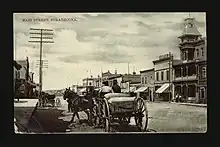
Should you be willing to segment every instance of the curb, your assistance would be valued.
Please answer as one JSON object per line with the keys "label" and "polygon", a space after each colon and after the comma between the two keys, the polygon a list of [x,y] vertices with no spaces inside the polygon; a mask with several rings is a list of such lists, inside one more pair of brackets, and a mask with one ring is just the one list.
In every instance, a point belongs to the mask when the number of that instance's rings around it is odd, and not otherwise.
{"label": "curb", "polygon": [[178,104],[181,105],[191,106],[198,107],[203,107],[207,108],[207,105],[202,105],[190,104]]}
{"label": "curb", "polygon": [[180,103],[170,102],[173,104],[184,105],[188,106],[201,107],[207,107],[207,105],[201,105],[189,103]]}

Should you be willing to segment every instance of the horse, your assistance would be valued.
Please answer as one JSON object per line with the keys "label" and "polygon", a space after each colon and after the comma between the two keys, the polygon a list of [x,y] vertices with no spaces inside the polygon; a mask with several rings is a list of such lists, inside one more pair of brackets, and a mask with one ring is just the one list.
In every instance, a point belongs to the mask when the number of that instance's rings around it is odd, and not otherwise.
{"label": "horse", "polygon": [[92,118],[91,114],[93,113],[93,109],[94,105],[93,101],[91,97],[84,96],[80,96],[78,95],[74,92],[68,89],[66,89],[63,96],[64,100],[68,99],[71,107],[72,112],[73,110],[73,115],[71,121],[69,122],[73,123],[75,116],[76,115],[78,119],[79,120],[80,120],[78,112],[83,111],[87,114],[89,123],[92,123]]}

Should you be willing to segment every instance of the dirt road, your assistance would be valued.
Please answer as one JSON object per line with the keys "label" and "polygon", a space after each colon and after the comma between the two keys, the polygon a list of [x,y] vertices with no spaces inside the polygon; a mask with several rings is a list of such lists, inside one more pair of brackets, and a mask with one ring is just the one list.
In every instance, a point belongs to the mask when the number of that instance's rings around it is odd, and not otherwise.
{"label": "dirt road", "polygon": [[[181,105],[169,103],[147,103],[148,108],[149,118],[148,128],[158,132],[205,132],[207,128],[207,109],[205,108]],[[60,133],[71,132],[102,132],[105,130],[98,128],[98,129],[88,125],[87,121],[87,117],[84,112],[80,112],[80,122],[76,122],[74,128],[68,128],[69,122],[72,117],[72,113],[67,113],[67,103],[61,97],[61,102],[62,106],[59,108],[54,108],[38,109],[34,116],[41,125],[44,132],[56,132]],[[133,118],[128,126],[114,126],[115,132],[137,132],[137,131]]]}

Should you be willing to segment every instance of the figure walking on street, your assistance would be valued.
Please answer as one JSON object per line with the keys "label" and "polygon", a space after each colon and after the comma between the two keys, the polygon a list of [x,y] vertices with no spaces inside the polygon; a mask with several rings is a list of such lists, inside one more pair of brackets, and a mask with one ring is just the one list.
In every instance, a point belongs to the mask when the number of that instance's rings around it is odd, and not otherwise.
{"label": "figure walking on street", "polygon": [[117,80],[115,80],[113,81],[113,85],[112,89],[114,93],[121,93],[121,89],[117,82]]}

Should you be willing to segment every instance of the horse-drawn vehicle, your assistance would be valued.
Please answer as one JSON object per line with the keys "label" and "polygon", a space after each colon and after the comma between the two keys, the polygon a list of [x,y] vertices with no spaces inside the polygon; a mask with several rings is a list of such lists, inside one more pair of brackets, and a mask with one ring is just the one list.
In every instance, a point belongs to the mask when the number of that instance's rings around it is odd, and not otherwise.
{"label": "horse-drawn vehicle", "polygon": [[143,132],[146,131],[148,123],[148,113],[146,104],[142,97],[132,97],[128,94],[118,93],[109,93],[104,96],[104,98],[99,98],[97,99],[98,103],[97,113],[98,115],[99,121],[95,122],[104,126],[106,132],[110,132],[110,126],[116,122],[120,124],[129,124],[132,116],[133,117],[134,117],[136,125],[139,131]]}
{"label": "horse-drawn vehicle", "polygon": [[39,102],[39,106],[42,107],[50,106],[54,107],[57,106],[55,107],[60,107],[61,106],[61,102],[59,98],[56,98],[55,94],[50,94],[43,92],[42,92],[40,96]]}
{"label": "horse-drawn vehicle", "polygon": [[72,123],[76,114],[79,120],[79,117],[78,112],[83,111],[87,113],[88,119],[89,122],[98,127],[99,126],[103,126],[106,132],[110,132],[110,127],[113,123],[117,122],[120,124],[129,124],[132,117],[134,117],[136,125],[139,131],[143,132],[146,131],[148,123],[148,113],[146,104],[143,98],[139,97],[134,97],[129,94],[119,93],[109,93],[104,95],[104,97],[101,97],[96,94],[88,96],[86,95],[82,96],[78,95],[70,90],[67,89],[64,93],[64,99],[71,98],[71,104],[73,111],[73,116],[71,122]]}

